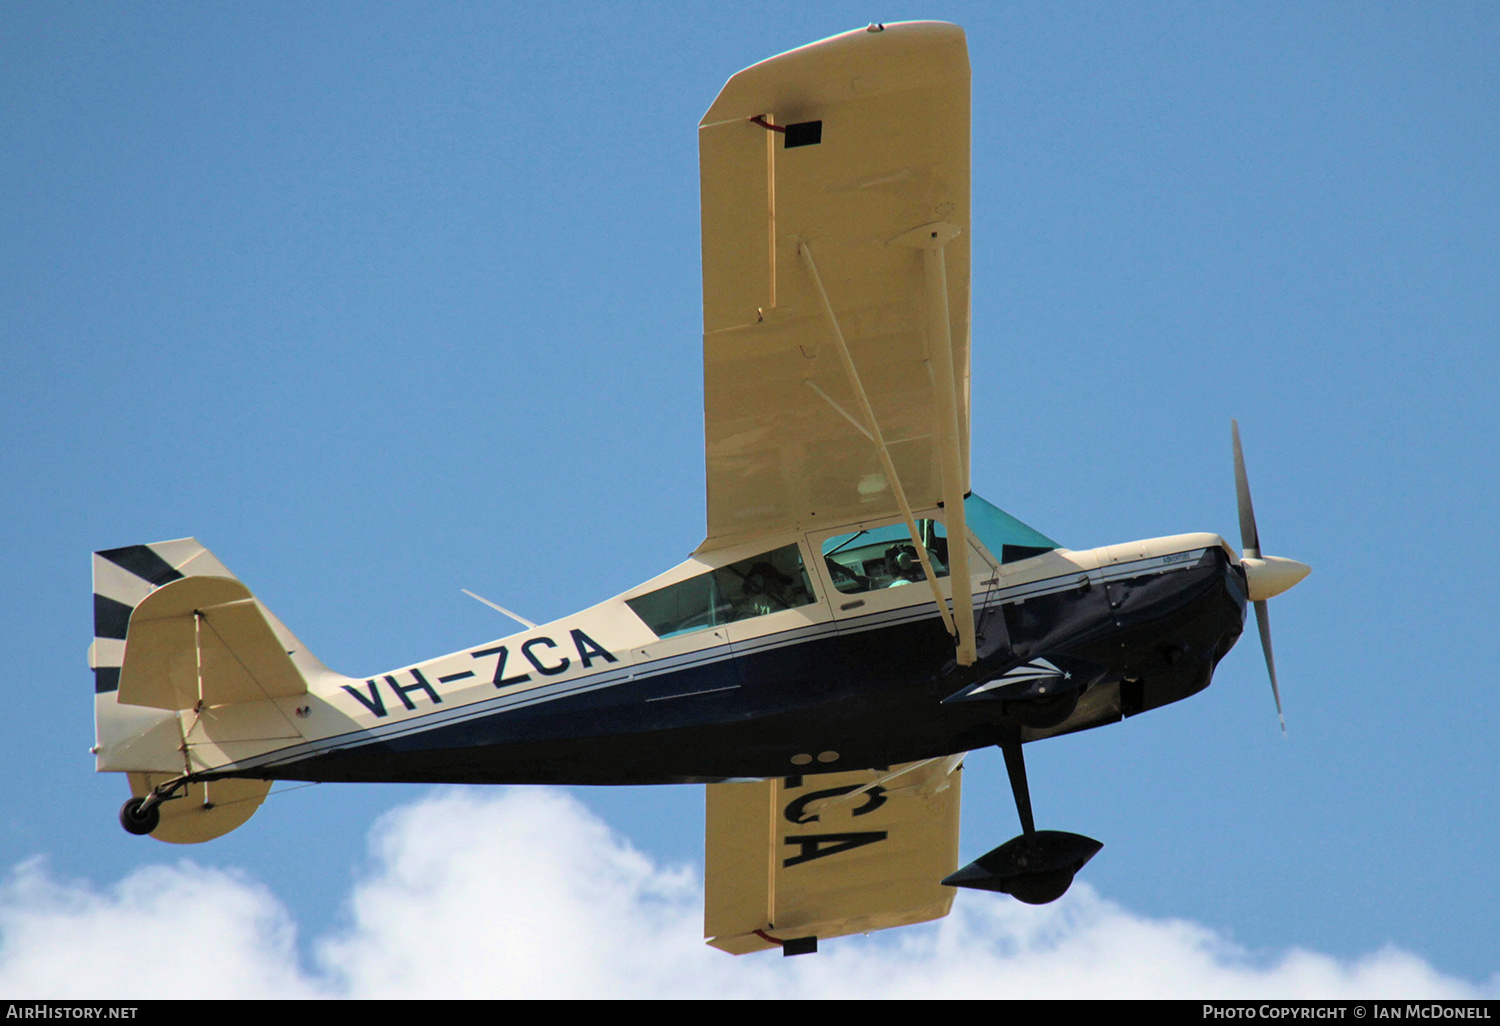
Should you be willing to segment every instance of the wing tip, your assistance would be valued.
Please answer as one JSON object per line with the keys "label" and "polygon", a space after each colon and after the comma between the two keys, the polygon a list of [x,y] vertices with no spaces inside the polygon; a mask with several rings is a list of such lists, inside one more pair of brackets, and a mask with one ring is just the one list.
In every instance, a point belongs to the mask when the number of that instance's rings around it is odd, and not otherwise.
{"label": "wing tip", "polygon": [[[850,60],[867,47],[902,48],[902,61],[909,60],[911,51],[921,49],[945,49],[955,45],[963,48],[966,66],[967,51],[966,34],[962,26],[942,21],[910,21],[904,22],[877,23],[831,36],[796,47],[754,63],[731,76],[699,123],[700,129],[725,122],[745,119],[767,111],[747,109],[763,102],[764,85],[760,80],[771,72],[773,65],[778,78],[785,72],[795,79],[800,64],[817,62],[838,55],[838,51],[848,49]],[[953,67],[950,56],[942,61],[945,67]]]}

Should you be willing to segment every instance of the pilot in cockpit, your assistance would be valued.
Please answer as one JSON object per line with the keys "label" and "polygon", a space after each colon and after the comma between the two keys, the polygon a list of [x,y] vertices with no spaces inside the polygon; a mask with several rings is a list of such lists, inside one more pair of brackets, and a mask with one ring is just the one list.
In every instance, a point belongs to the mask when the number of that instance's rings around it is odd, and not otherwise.
{"label": "pilot in cockpit", "polygon": [[885,587],[896,587],[926,580],[914,545],[910,543],[898,543],[889,547],[885,553],[885,564],[892,581]]}

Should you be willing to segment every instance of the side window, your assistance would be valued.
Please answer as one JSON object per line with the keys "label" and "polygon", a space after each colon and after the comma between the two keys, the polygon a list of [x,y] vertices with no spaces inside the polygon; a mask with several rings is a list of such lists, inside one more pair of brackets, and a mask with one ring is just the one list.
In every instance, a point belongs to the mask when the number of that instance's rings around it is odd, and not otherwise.
{"label": "side window", "polygon": [[709,572],[626,601],[628,605],[659,638],[676,635],[811,604],[816,600],[796,543]]}
{"label": "side window", "polygon": [[[835,586],[842,593],[855,593],[916,583],[926,580],[916,548],[905,523],[901,522],[855,533],[832,536],[822,543],[822,554]],[[948,541],[944,525],[937,520],[921,519],[917,521],[918,531],[936,575],[941,578],[948,575]]]}

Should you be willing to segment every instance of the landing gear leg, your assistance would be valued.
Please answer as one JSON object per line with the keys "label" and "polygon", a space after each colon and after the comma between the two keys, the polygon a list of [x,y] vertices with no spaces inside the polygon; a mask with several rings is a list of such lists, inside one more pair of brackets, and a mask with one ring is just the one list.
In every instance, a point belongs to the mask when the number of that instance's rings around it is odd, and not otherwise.
{"label": "landing gear leg", "polygon": [[1022,746],[1019,730],[1010,730],[1000,743],[1014,799],[1024,835],[1029,836],[1035,833],[1034,821]]}
{"label": "landing gear leg", "polygon": [[989,890],[1007,893],[1028,904],[1044,904],[1056,900],[1069,889],[1076,873],[1103,847],[1102,843],[1081,835],[1058,831],[1039,831],[1035,829],[1019,728],[1011,727],[1000,740],[1023,833],[976,860],[943,880],[944,885]]}

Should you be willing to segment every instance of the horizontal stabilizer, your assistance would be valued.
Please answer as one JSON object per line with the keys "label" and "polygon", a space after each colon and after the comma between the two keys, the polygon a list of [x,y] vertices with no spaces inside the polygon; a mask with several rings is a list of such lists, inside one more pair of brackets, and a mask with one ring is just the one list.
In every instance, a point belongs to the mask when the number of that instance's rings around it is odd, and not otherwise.
{"label": "horizontal stabilizer", "polygon": [[184,578],[162,586],[139,603],[130,619],[118,698],[121,704],[176,710],[293,696],[306,692],[306,684],[248,589],[242,582],[226,577],[198,576]]}
{"label": "horizontal stabilizer", "polygon": [[[271,781],[247,779],[222,779],[191,784],[179,792],[177,796],[157,806],[161,820],[149,833],[154,839],[177,844],[201,843],[222,836],[246,822],[259,807],[269,791]],[[138,799],[147,795],[153,787],[165,783],[171,778],[170,774],[128,773],[132,792]]]}

